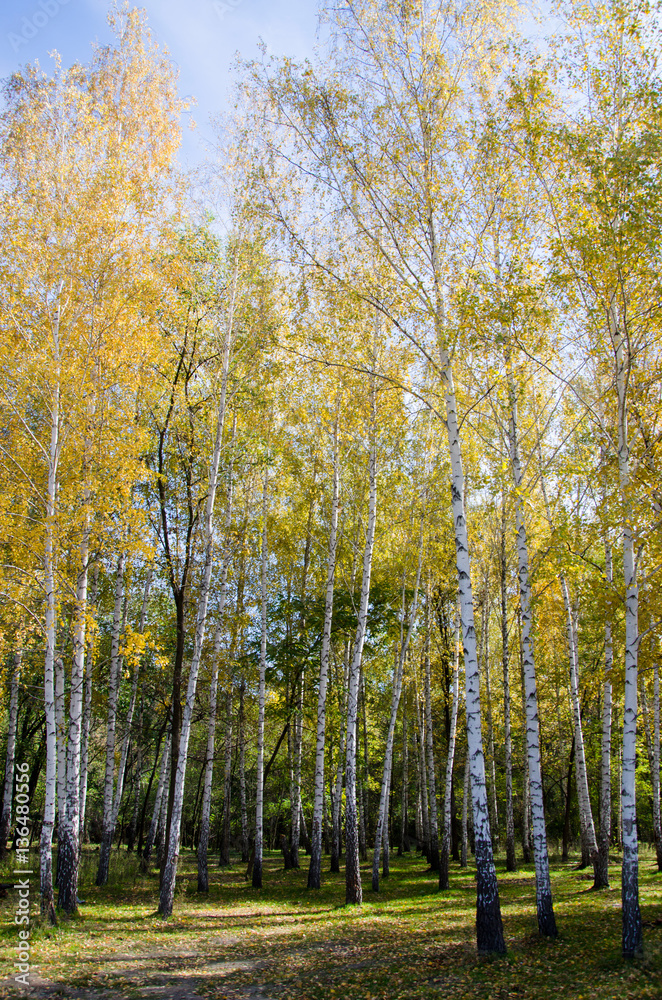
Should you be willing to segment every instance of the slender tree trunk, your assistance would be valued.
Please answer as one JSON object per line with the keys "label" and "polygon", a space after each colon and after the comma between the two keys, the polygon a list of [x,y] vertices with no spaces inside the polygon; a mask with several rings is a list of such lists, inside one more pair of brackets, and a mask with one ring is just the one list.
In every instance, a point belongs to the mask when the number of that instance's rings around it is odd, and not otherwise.
{"label": "slender tree trunk", "polygon": [[303,670],[299,682],[297,707],[294,720],[294,734],[293,747],[294,755],[292,808],[291,813],[291,846],[290,850],[293,869],[300,868],[299,855],[300,831],[301,799],[301,776],[303,741],[303,709],[305,676]]}
{"label": "slender tree trunk", "polygon": [[181,726],[176,773],[165,864],[160,889],[159,913],[166,919],[172,914],[179,849],[181,820],[183,808],[189,742],[199,670],[204,642],[213,559],[213,516],[219,473],[225,415],[231,332],[227,331],[224,339],[222,384],[216,418],[216,431],[211,464],[203,530],[204,548],[203,568],[198,603],[194,644]]}
{"label": "slender tree trunk", "polygon": [[496,770],[490,675],[489,640],[489,580],[486,576],[482,616],[481,640],[480,644],[481,664],[480,670],[485,675],[486,711],[490,776],[490,826],[494,848],[498,849],[499,837],[498,810],[496,780]]}
{"label": "slender tree trunk", "polygon": [[583,850],[585,849],[594,868],[594,888],[601,888],[604,884],[601,880],[598,848],[590,800],[579,695],[577,629],[565,575],[560,574],[560,579],[567,621],[567,636],[570,670],[570,685],[575,733],[575,752],[577,791],[578,795]]}
{"label": "slender tree trunk", "polygon": [[324,805],[324,766],[327,694],[336,561],[339,491],[338,420],[334,426],[332,498],[325,603],[325,611],[322,637],[317,715],[313,816],[311,835],[311,855],[307,882],[308,888],[317,889],[321,887],[322,841],[322,816]]}
{"label": "slender tree trunk", "polygon": [[399,855],[410,852],[408,828],[409,771],[408,756],[408,728],[407,705],[407,692],[405,688],[403,702],[402,745],[402,773],[401,796],[401,830]]}
{"label": "slender tree trunk", "polygon": [[[81,746],[80,777],[79,795],[80,803],[79,809],[80,823],[80,843],[87,840],[86,813],[88,778],[89,738],[92,719],[92,690],[94,645],[92,640],[88,637],[86,656],[85,679],[85,694],[84,698]],[[98,562],[94,569],[91,593],[88,607],[96,614],[99,568]]]}
{"label": "slender tree trunk", "polygon": [[553,908],[544,812],[540,749],[540,740],[537,689],[532,636],[531,593],[527,534],[524,520],[521,472],[517,425],[517,401],[514,381],[510,367],[510,359],[507,359],[510,405],[509,437],[511,465],[516,493],[515,503],[520,599],[522,647],[522,667],[524,678],[529,794],[531,803],[536,881],[536,893],[539,933],[548,936],[556,936],[557,932]]}
{"label": "slender tree trunk", "polygon": [[171,736],[169,732],[163,749],[159,769],[159,776],[152,817],[143,854],[143,862],[142,866],[143,870],[147,870],[151,856],[157,833],[159,822],[161,816],[170,755],[170,746]]}
{"label": "slender tree trunk", "polygon": [[625,678],[621,788],[623,855],[622,874],[622,953],[624,958],[639,957],[643,952],[642,925],[638,891],[638,851],[635,784],[639,630],[638,625],[638,589],[634,531],[629,497],[630,485],[628,414],[627,394],[630,357],[629,348],[613,313],[610,317],[610,333],[615,355],[616,381],[618,404],[618,465],[623,514],[622,542],[623,548],[623,573],[625,589]]}
{"label": "slender tree trunk", "polygon": [[[424,659],[425,665],[425,711],[428,779],[429,786],[430,824],[430,847],[429,862],[432,872],[438,872],[440,867],[437,803],[432,717],[431,673],[430,664],[430,634],[431,630],[430,613],[430,590],[428,577],[426,592],[426,626]],[[422,537],[419,542],[422,551]]]}
{"label": "slender tree trunk", "polygon": [[198,870],[197,892],[205,893],[209,892],[208,877],[208,849],[210,826],[211,801],[217,707],[217,696],[220,652],[222,632],[220,620],[214,636],[214,653],[210,685],[207,742],[204,773],[202,812],[197,854]]}
{"label": "slender tree trunk", "polygon": [[267,632],[267,523],[268,501],[268,471],[266,469],[264,479],[262,515],[261,590],[261,633],[258,704],[257,773],[255,843],[254,848],[254,861],[252,877],[252,887],[262,888],[263,836],[263,798],[265,697],[266,652]]}
{"label": "slender tree trunk", "polygon": [[[400,646],[394,671],[390,718],[387,734],[381,792],[377,817],[372,872],[372,891],[379,891],[379,875],[380,853],[384,836],[388,826],[388,808],[396,721],[400,700],[405,662],[418,611],[418,596],[423,553],[422,536],[423,525],[421,521],[421,530],[419,534],[418,547],[419,554],[412,603],[410,609],[408,626],[406,635],[404,635],[406,579],[403,573]],[[427,658],[427,671],[429,677],[429,657]],[[434,787],[434,778],[431,785]]]}
{"label": "slender tree trunk", "polygon": [[66,764],[66,809],[64,821],[60,826],[58,846],[58,868],[59,904],[65,912],[71,914],[77,912],[78,873],[80,853],[79,845],[80,827],[80,776],[86,635],[88,574],[89,566],[89,516],[86,515],[80,551],[80,569],[77,576],[75,613],[76,621],[73,642],[73,652],[69,712],[69,728]]}
{"label": "slender tree trunk", "polygon": [[[227,591],[227,582],[230,554],[228,539],[232,518],[233,479],[233,464],[231,459],[229,466],[229,476],[225,525],[225,542],[222,561],[218,624],[214,638],[214,658],[210,683],[208,725],[203,794],[197,856],[198,864],[198,892],[208,893],[208,853],[215,741],[219,664],[221,645],[223,617]],[[225,801],[228,790],[224,787],[224,830],[221,840],[220,865],[229,865],[229,821],[226,825]],[[226,708],[229,712],[230,735],[227,734],[228,720],[226,710],[226,744],[231,737],[232,681],[229,677],[226,698]],[[232,433],[231,448],[234,448],[236,432],[236,415],[234,416]],[[226,747],[225,785],[228,783],[227,745]],[[227,839],[224,831],[227,824]]]}
{"label": "slender tree trunk", "polygon": [[[361,592],[357,625],[348,686],[345,773],[346,804],[345,815],[346,843],[346,904],[361,904],[362,898],[358,836],[356,787],[356,735],[358,700],[358,689],[366,629],[377,509],[377,461],[376,444],[372,441],[369,463],[369,507],[363,565]],[[372,400],[373,425],[371,434],[375,434],[375,398],[373,385]]]}
{"label": "slender tree trunk", "polygon": [[452,811],[451,806],[452,784],[455,750],[459,696],[459,663],[460,619],[459,608],[457,608],[455,618],[455,630],[454,653],[452,683],[452,700],[444,795],[444,816],[442,845],[440,855],[439,878],[439,889],[444,890],[449,888],[449,867],[451,836]]}
{"label": "slender tree trunk", "polygon": [[223,814],[223,821],[221,847],[222,855],[220,863],[229,866],[230,862],[231,801],[232,779],[232,713],[233,689],[230,681],[226,693],[226,708],[224,752]]}
{"label": "slender tree trunk", "polygon": [[22,659],[22,651],[15,651],[13,659],[13,667],[10,686],[10,695],[4,783],[2,805],[2,814],[0,818],[0,860],[5,856],[7,844],[11,823],[14,779],[16,732],[17,727],[19,683]]}
{"label": "slender tree trunk", "polygon": [[503,691],[504,701],[504,739],[506,790],[506,869],[511,872],[516,870],[515,835],[513,804],[513,781],[510,686],[507,595],[506,578],[507,569],[506,552],[506,517],[505,492],[502,491],[501,506],[500,565],[501,617],[502,651]]}
{"label": "slender tree trunk", "polygon": [[342,834],[341,830],[342,812],[342,789],[343,785],[346,743],[346,725],[347,703],[347,694],[350,665],[350,644],[347,640],[344,645],[343,670],[343,683],[341,688],[338,682],[338,673],[336,665],[336,686],[339,690],[338,699],[339,703],[341,726],[335,781],[330,787],[332,815],[332,843],[330,865],[330,871],[337,874],[340,870],[340,858],[342,851]]}
{"label": "slender tree trunk", "polygon": [[242,862],[248,863],[250,853],[247,806],[246,789],[245,764],[245,679],[242,675],[240,682],[239,694],[240,696],[238,725],[239,723],[239,755],[240,799],[241,827],[241,844]]}
{"label": "slender tree trunk", "polygon": [[610,608],[613,577],[611,545],[605,538],[605,568],[607,587],[607,611],[605,623],[605,653],[602,716],[601,762],[600,808],[599,807],[600,828],[598,864],[600,875],[599,882],[602,887],[609,887],[609,848],[611,836],[611,751],[612,729],[612,693],[613,647]]}
{"label": "slender tree trunk", "polygon": [[116,576],[109,681],[106,735],[106,755],[104,789],[102,837],[100,847],[99,862],[96,880],[98,886],[104,885],[108,881],[110,856],[114,826],[112,822],[113,814],[113,788],[115,753],[115,740],[117,705],[119,690],[121,661],[120,646],[124,584],[124,573],[125,557],[122,552],[118,558]]}
{"label": "slender tree trunk", "polygon": [[364,671],[362,669],[360,682],[361,686],[361,715],[363,738],[363,780],[361,784],[362,818],[362,825],[364,828],[364,838],[366,842],[362,859],[367,861],[367,842],[369,826],[369,755],[367,721],[366,700],[366,684]]}
{"label": "slender tree trunk", "polygon": [[571,807],[572,785],[572,773],[574,765],[575,747],[574,733],[573,736],[570,757],[568,767],[566,784],[564,822],[562,848],[562,861],[566,862],[568,860],[569,848],[571,837]]}
{"label": "slender tree trunk", "polygon": [[421,796],[421,813],[423,842],[422,851],[425,857],[429,860],[430,854],[430,838],[428,786],[427,764],[425,750],[425,722],[423,710],[420,701],[417,674],[414,670],[416,719],[418,725],[417,734],[417,754],[420,778]]}
{"label": "slender tree trunk", "polygon": [[141,689],[140,708],[138,726],[136,737],[137,752],[134,770],[134,806],[127,836],[127,851],[132,852],[134,848],[136,839],[142,787],[143,767],[143,740],[144,718],[144,682]]}
{"label": "slender tree trunk", "polygon": [[57,835],[58,849],[55,882],[59,891],[60,887],[60,860],[61,856],[60,847],[61,843],[64,838],[64,830],[66,822],[67,794],[67,777],[66,772],[67,750],[66,716],[65,693],[65,667],[61,657],[56,657],[55,664],[55,710],[57,733]]}
{"label": "slender tree trunk", "polygon": [[[451,468],[451,487],[459,597],[460,601],[464,652],[467,736],[469,752],[477,876],[477,946],[479,952],[505,952],[498,888],[490,833],[481,725],[480,688],[476,646],[469,546],[464,497],[464,479],[456,402],[449,359],[446,351],[442,349],[441,355],[446,411],[446,422]],[[440,329],[440,341],[444,331]]]}
{"label": "slender tree trunk", "polygon": [[46,915],[51,925],[56,923],[53,888],[52,863],[52,843],[55,819],[57,756],[54,680],[54,671],[56,632],[55,548],[54,527],[57,498],[57,484],[60,448],[60,344],[59,340],[61,307],[59,299],[64,284],[60,281],[56,316],[51,328],[55,382],[50,411],[50,434],[46,502],[46,518],[44,548],[44,587],[46,599],[45,632],[44,699],[46,723],[46,762],[44,812],[40,841],[40,880],[42,916]]}

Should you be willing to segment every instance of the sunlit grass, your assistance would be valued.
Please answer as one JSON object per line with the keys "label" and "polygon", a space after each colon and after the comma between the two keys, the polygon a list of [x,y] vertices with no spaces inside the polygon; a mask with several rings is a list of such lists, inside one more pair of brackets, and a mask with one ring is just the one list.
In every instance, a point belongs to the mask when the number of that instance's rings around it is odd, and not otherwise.
{"label": "sunlit grass", "polygon": [[[551,865],[559,940],[541,941],[536,930],[534,872],[530,865],[509,876],[497,865],[508,955],[504,958],[479,958],[474,947],[475,871],[452,866],[451,889],[441,894],[422,857],[392,858],[392,873],[377,895],[371,891],[368,866],[364,866],[364,905],[344,907],[344,875],[325,874],[320,892],[306,890],[307,858],[299,871],[284,872],[278,854],[266,856],[263,890],[253,890],[238,860],[230,870],[210,869],[210,894],[199,897],[194,855],[182,856],[173,918],[166,922],[157,917],[158,877],[155,869],[142,876],[135,856],[113,853],[110,882],[103,889],[94,886],[97,852],[86,852],[79,892],[85,901],[76,920],[62,919],[58,928],[36,927],[33,956],[40,976],[52,983],[97,988],[125,997],[140,997],[144,988],[185,982],[200,995],[215,998],[252,996],[307,1000],[446,997],[497,1000],[510,997],[581,1000],[660,1000],[662,996],[662,876],[656,873],[653,855],[641,852],[641,899],[645,930],[644,961],[627,964],[620,959],[621,912],[618,864],[611,867],[612,890],[593,893],[588,873],[575,871],[575,862]],[[8,961],[16,939],[11,898],[2,902],[3,932],[0,945]],[[11,973],[6,962],[1,977]]]}

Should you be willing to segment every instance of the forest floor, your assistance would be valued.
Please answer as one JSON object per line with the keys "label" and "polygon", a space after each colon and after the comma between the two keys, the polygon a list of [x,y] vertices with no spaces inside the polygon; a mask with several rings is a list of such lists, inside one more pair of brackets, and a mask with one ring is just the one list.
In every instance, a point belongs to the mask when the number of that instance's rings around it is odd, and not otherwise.
{"label": "forest floor", "polygon": [[[344,906],[344,875],[324,874],[320,892],[306,890],[307,857],[298,871],[283,872],[281,856],[271,852],[265,857],[263,890],[253,890],[239,861],[227,870],[210,869],[210,895],[198,896],[195,855],[182,854],[173,916],[167,923],[157,917],[158,872],[141,875],[135,855],[113,854],[110,883],[99,889],[94,884],[96,851],[86,850],[80,889],[83,900],[79,916],[51,929],[33,921],[31,987],[20,992],[36,998],[66,997],[81,1000],[186,1000],[205,997],[215,1000],[396,1000],[451,997],[455,1000],[662,1000],[662,875],[657,874],[652,854],[643,853],[640,862],[640,896],[644,926],[644,959],[626,964],[620,957],[621,918],[619,865],[611,866],[612,890],[592,892],[590,875],[552,859],[553,892],[559,936],[555,941],[541,939],[537,932],[533,867],[522,864],[517,873],[508,874],[496,863],[508,955],[498,958],[478,957],[475,946],[475,871],[451,865],[451,890],[441,893],[421,856],[393,857],[390,877],[382,881],[380,894],[371,892],[369,866],[364,864],[364,903],[360,908]],[[20,995],[11,978],[18,935],[14,922],[15,892],[0,902],[0,998]],[[0,876],[0,881],[12,879],[10,868]],[[36,895],[37,875],[31,882]]]}

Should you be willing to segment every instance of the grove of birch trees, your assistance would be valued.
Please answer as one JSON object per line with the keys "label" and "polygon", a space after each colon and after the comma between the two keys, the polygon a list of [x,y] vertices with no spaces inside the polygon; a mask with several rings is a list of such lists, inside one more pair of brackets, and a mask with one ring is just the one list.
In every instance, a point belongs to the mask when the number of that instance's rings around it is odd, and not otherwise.
{"label": "grove of birch trees", "polygon": [[[506,0],[344,0],[321,11],[320,47],[309,63],[264,56],[239,71],[235,117],[219,137],[218,158],[203,180],[177,165],[182,112],[175,67],[149,31],[144,13],[122,5],[110,16],[115,38],[85,65],[24,68],[5,81],[0,126],[0,527],[1,855],[13,848],[38,851],[43,921],[77,913],[82,852],[98,846],[97,886],[112,880],[118,849],[138,855],[144,877],[158,877],[160,918],[172,916],[180,851],[197,851],[198,891],[205,894],[217,868],[242,865],[256,890],[263,885],[265,852],[282,850],[285,868],[308,867],[308,892],[319,890],[328,869],[345,872],[346,904],[357,906],[388,877],[391,852],[421,852],[441,894],[453,887],[453,863],[476,868],[476,941],[479,952],[505,952],[498,872],[533,862],[538,931],[557,937],[549,857],[576,855],[598,891],[610,885],[609,858],[622,864],[622,956],[636,959],[644,949],[638,894],[639,855],[652,850],[662,873],[659,685],[662,558],[662,88],[658,6],[645,0],[559,3],[543,25]],[[18,837],[12,798],[17,764],[28,763],[30,838]]]}

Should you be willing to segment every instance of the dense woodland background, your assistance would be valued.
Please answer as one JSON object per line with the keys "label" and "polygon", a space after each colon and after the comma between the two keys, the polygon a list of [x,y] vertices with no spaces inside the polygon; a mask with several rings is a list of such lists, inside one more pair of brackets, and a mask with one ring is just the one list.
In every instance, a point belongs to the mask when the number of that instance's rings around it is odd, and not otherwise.
{"label": "dense woodland background", "polygon": [[510,870],[535,858],[539,930],[556,934],[546,857],[576,849],[605,886],[609,851],[623,850],[623,952],[629,958],[643,947],[637,892],[637,844],[653,844],[661,871],[659,682],[660,568],[662,105],[658,8],[644,2],[566,3],[527,38],[514,34],[519,14],[506,3],[345,2],[324,14],[316,65],[265,60],[241,70],[234,117],[219,128],[218,162],[189,176],[176,166],[181,112],[175,69],[152,39],[141,11],[121,7],[112,16],[117,40],[84,67],[26,68],[6,82],[1,123],[0,580],[3,795],[0,851],[27,848],[15,824],[14,765],[28,764],[29,845],[40,850],[43,913],[76,912],[80,844],[99,844],[98,884],[117,863],[113,843],[161,867],[161,914],[172,913],[179,846],[197,851],[200,892],[218,865],[246,863],[258,887],[264,849],[283,849],[285,866],[311,866],[309,885],[320,884],[320,844],[336,872],[347,852],[347,901],[362,901],[353,858],[373,858],[373,889],[393,852],[423,851],[446,889],[450,862],[477,855],[479,950],[504,950],[493,855]]}

